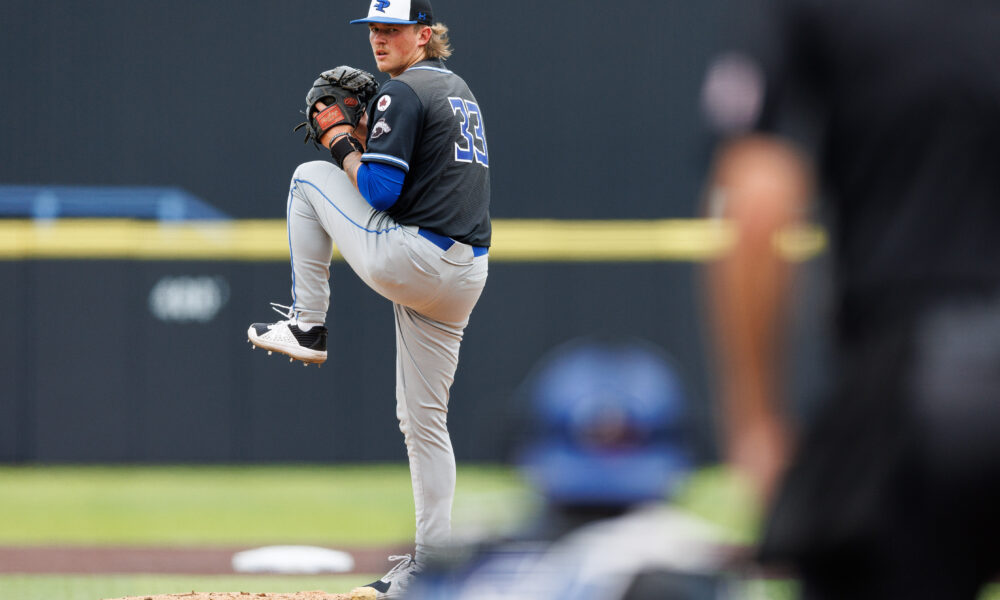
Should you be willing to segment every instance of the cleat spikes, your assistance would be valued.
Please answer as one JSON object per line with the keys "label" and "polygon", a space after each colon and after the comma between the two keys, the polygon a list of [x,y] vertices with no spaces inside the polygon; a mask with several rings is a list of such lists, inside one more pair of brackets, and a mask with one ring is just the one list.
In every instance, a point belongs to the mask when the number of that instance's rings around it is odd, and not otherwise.
{"label": "cleat spikes", "polygon": [[[259,348],[270,356],[275,355],[288,356],[290,365],[300,360],[306,366],[323,363],[327,358],[326,344],[328,332],[326,327],[321,325],[311,327],[309,332],[301,331],[292,318],[270,324],[253,323],[247,331],[246,336],[253,349]],[[262,330],[266,324],[267,331]]]}

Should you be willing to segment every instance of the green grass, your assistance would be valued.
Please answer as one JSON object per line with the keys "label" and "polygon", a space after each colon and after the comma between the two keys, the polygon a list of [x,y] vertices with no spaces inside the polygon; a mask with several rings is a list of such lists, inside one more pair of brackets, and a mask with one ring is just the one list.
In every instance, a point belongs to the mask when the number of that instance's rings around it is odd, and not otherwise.
{"label": "green grass", "polygon": [[[246,545],[272,543],[335,544],[358,546],[377,546],[409,540],[413,534],[413,505],[407,466],[397,465],[307,466],[156,466],[152,467],[76,466],[0,467],[0,545]],[[502,467],[462,467],[455,508],[456,518],[482,512],[476,507],[520,506],[526,490],[513,473]],[[514,515],[494,516],[501,520]]]}
{"label": "green grass", "polygon": [[[0,545],[125,546],[251,546],[273,544],[311,544],[338,547],[410,543],[413,535],[413,507],[408,469],[405,463],[325,466],[282,465],[260,466],[0,466]],[[275,592],[317,589],[341,593],[370,580],[372,576],[348,577],[155,576],[149,575],[77,576],[45,575],[0,575],[0,600],[92,600],[137,595],[188,592],[192,590]],[[538,502],[513,470],[502,466],[460,465],[454,512],[455,532],[470,535],[504,531],[522,521]],[[723,473],[712,472],[699,479],[686,501],[703,508],[704,515],[719,519],[725,500],[707,499],[717,490],[727,490]]]}
{"label": "green grass", "polygon": [[[247,546],[301,543],[336,547],[408,544],[413,537],[413,506],[406,464],[322,466],[284,465],[260,466],[0,466],[0,545],[124,546]],[[147,575],[72,576],[60,575],[0,575],[0,600],[94,600],[139,595],[213,591],[287,592],[316,589],[342,593],[371,580],[371,575],[298,577]],[[514,472],[503,466],[461,465],[454,511],[455,531],[487,533],[505,530],[519,522],[535,508],[536,500]],[[675,500],[679,506],[717,526],[725,540],[735,543],[751,543],[757,531],[757,510],[743,486],[724,469],[708,468],[694,475]],[[793,600],[795,587],[788,581],[753,581],[746,588],[745,600]],[[980,600],[1000,600],[1000,587],[992,586]]]}
{"label": "green grass", "polygon": [[[272,544],[311,544],[336,547],[405,544],[413,540],[414,520],[409,474],[406,464],[322,466],[284,465],[260,466],[0,466],[0,545],[15,546],[252,546]],[[315,589],[341,593],[372,580],[374,574],[351,576],[305,577],[112,575],[108,576],[0,575],[0,600],[91,600],[139,595],[210,591],[288,592]],[[456,529],[499,531],[516,523],[533,504],[530,493],[510,469],[496,466],[461,466],[454,510]]]}
{"label": "green grass", "polygon": [[693,474],[675,496],[674,503],[692,514],[716,526],[720,535],[725,542],[732,544],[750,544],[756,537],[758,531],[760,510],[748,488],[727,469],[719,467],[707,467]]}
{"label": "green grass", "polygon": [[[407,465],[372,464],[328,466],[279,465],[263,466],[0,466],[0,545],[134,545],[197,546],[284,543],[378,546],[405,542],[413,537],[413,504]],[[511,468],[493,465],[461,465],[459,472],[454,512],[455,528],[489,532],[511,527],[535,507],[537,500]],[[741,486],[724,469],[706,469],[692,477],[678,497],[678,504],[719,527],[729,542],[750,542],[755,530],[755,510]]]}
{"label": "green grass", "polygon": [[[404,463],[391,465],[151,466],[0,466],[0,545],[125,546],[251,546],[273,544],[311,544],[336,547],[408,544],[413,536],[413,509],[408,468]],[[311,588],[343,593],[372,579],[371,575],[354,577],[153,576],[145,575],[76,576],[56,575],[0,575],[0,600],[93,600],[138,595],[208,591],[292,592]],[[537,501],[514,471],[504,466],[460,465],[454,512],[455,532],[466,535],[495,533],[513,527],[535,509]],[[723,470],[709,470],[696,477],[682,495],[682,503],[702,516],[727,528],[735,540],[747,538],[747,514],[733,515],[727,511],[736,489]]]}

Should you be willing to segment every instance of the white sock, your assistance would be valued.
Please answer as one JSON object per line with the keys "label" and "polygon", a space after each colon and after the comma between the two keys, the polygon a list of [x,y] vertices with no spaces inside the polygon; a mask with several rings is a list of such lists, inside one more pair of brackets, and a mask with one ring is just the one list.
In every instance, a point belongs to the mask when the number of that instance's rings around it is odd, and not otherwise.
{"label": "white sock", "polygon": [[322,323],[310,323],[301,321],[297,321],[296,324],[301,331],[306,332],[310,331],[313,327],[318,326],[322,326]]}

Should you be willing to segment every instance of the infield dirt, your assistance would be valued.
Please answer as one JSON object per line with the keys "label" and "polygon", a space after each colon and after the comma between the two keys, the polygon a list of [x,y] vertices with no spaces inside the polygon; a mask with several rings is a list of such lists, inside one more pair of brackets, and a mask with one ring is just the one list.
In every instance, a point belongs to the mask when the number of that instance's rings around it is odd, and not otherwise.
{"label": "infield dirt", "polygon": [[[32,547],[0,546],[0,573],[40,574],[45,573],[75,574],[140,573],[188,574],[235,574],[232,565],[232,558],[235,553],[250,548],[244,547],[210,548],[113,547]],[[383,573],[392,565],[386,560],[388,556],[413,551],[400,547],[382,548],[345,548],[353,557],[355,562],[353,573]],[[248,600],[247,596],[241,596],[242,600]]]}

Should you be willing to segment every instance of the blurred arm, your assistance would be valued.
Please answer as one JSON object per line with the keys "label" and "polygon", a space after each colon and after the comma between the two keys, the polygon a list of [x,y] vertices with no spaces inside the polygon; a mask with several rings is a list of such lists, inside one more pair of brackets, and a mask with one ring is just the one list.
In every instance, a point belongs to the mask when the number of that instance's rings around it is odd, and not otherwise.
{"label": "blurred arm", "polygon": [[801,221],[812,188],[808,165],[791,146],[774,137],[751,135],[728,143],[719,153],[712,176],[712,193],[720,202],[719,215],[730,222],[735,237],[731,251],[710,266],[708,276],[709,309],[714,332],[723,416],[722,429],[728,461],[753,487],[763,501],[767,501],[785,465],[791,441],[782,400],[784,343],[793,266],[777,252],[776,233]]}

